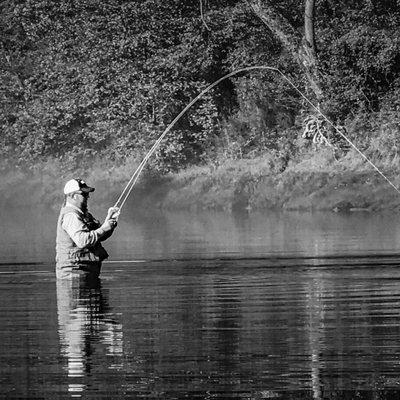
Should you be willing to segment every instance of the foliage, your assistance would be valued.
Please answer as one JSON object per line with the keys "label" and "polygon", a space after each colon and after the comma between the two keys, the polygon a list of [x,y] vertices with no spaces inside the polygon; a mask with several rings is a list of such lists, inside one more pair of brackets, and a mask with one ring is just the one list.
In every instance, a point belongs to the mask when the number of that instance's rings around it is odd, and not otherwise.
{"label": "foliage", "polygon": [[[0,5],[0,159],[2,168],[11,165],[31,169],[51,159],[56,159],[65,171],[88,168],[95,159],[101,158],[114,165],[123,165],[128,158],[140,159],[177,114],[205,87],[228,72],[243,66],[265,64],[281,69],[297,87],[307,93],[304,75],[279,42],[252,13],[246,2],[238,0],[203,1],[203,15],[200,16],[199,3],[181,0],[103,1],[4,0]],[[400,14],[396,1],[358,0],[353,2],[318,0],[316,12],[316,35],[320,68],[324,77],[325,108],[334,121],[345,121],[351,138],[377,157],[377,147],[389,148],[399,133],[396,123],[389,130],[381,129],[375,117],[393,118],[399,110],[398,95],[400,87]],[[225,81],[197,102],[179,122],[151,161],[151,169],[163,173],[178,170],[188,165],[218,164],[229,158],[253,158],[268,154],[278,155],[284,169],[300,149],[297,144],[302,118],[309,105],[274,72],[253,73]],[[277,0],[274,7],[298,30],[303,28],[303,4],[292,0]]]}
{"label": "foliage", "polygon": [[321,64],[326,76],[327,100],[330,109],[333,114],[342,116],[353,115],[361,111],[377,111],[382,107],[382,102],[389,92],[393,92],[394,86],[399,73],[400,51],[400,14],[397,1],[391,0],[383,2],[377,1],[357,1],[350,3],[343,0],[336,2],[326,0],[320,2],[317,14],[326,17],[318,19],[319,41]]}
{"label": "foliage", "polygon": [[396,112],[393,111],[389,112],[382,112],[375,116],[375,120],[377,135],[372,138],[368,150],[369,154],[382,162],[391,164],[397,166],[400,158],[400,150],[399,146],[400,138],[400,115],[398,111]]}

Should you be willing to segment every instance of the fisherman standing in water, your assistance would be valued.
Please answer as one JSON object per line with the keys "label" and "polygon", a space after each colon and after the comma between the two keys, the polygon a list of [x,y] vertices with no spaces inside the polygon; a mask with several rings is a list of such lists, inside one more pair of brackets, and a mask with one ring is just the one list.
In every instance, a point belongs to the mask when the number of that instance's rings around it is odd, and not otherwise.
{"label": "fisherman standing in water", "polygon": [[103,224],[98,221],[88,212],[87,203],[89,197],[89,193],[96,189],[88,186],[82,179],[72,179],[66,183],[64,190],[65,200],[59,216],[57,227],[56,252],[56,275],[58,279],[69,278],[76,276],[87,276],[96,278],[100,275],[101,264],[104,259],[108,258],[108,254],[100,243],[111,236],[117,224],[117,220],[120,210],[116,207],[111,207],[108,211],[107,216]]}

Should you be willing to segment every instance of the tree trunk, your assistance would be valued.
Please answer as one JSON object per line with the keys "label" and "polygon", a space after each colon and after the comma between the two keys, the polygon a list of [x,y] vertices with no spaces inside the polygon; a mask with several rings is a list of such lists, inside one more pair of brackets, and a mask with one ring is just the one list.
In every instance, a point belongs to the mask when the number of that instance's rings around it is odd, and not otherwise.
{"label": "tree trunk", "polygon": [[315,0],[305,0],[304,27],[304,35],[299,34],[297,30],[287,21],[273,5],[273,2],[268,0],[248,0],[255,13],[281,42],[304,71],[310,88],[314,94],[318,103],[320,103],[323,97],[323,92],[321,86],[321,78],[317,66],[317,59],[314,32],[314,12]]}
{"label": "tree trunk", "polygon": [[323,95],[321,87],[321,77],[318,70],[317,59],[314,31],[314,10],[315,0],[305,0],[304,25],[304,35],[301,46],[299,50],[299,56],[302,60],[310,87],[314,93],[319,104],[321,102]]}
{"label": "tree trunk", "polygon": [[305,39],[306,43],[310,49],[312,53],[314,58],[316,58],[316,49],[314,31],[314,12],[315,0],[306,0],[305,7],[304,20],[304,24],[305,32],[304,30]]}

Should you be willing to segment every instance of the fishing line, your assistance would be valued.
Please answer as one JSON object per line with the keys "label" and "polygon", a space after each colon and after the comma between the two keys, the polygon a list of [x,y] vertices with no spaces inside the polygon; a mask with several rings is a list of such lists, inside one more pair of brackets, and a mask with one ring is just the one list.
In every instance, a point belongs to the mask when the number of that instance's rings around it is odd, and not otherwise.
{"label": "fishing line", "polygon": [[208,86],[187,105],[175,118],[167,127],[163,133],[159,137],[145,156],[131,177],[115,204],[114,207],[117,207],[121,210],[136,183],[148,160],[156,150],[164,138],[176,123],[186,112],[190,107],[206,93],[222,81],[233,76],[243,72],[255,70],[269,70],[279,73],[314,110],[323,117],[330,126],[344,139],[348,142],[350,146],[354,149],[400,194],[400,191],[368,157],[358,149],[352,141],[328,119],[324,113],[308,99],[296,85],[281,71],[277,68],[261,65],[263,66],[252,66],[238,69],[227,74],[217,80]]}

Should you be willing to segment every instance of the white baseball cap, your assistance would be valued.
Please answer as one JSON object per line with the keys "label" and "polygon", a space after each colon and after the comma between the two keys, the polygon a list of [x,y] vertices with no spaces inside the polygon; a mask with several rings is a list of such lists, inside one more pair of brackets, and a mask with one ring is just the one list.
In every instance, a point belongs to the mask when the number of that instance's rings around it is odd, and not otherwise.
{"label": "white baseball cap", "polygon": [[64,194],[66,195],[75,192],[82,192],[87,193],[92,192],[96,189],[92,187],[89,187],[86,183],[86,182],[81,179],[77,178],[79,179],[72,179],[67,182],[64,187]]}

